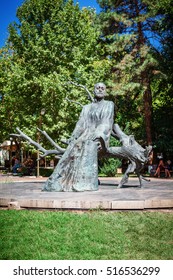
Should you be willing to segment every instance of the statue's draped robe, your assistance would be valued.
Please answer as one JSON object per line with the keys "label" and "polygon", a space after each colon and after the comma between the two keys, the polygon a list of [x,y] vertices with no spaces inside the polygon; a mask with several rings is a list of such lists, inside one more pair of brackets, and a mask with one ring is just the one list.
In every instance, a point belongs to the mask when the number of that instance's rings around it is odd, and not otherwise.
{"label": "statue's draped robe", "polygon": [[98,161],[97,157],[98,143],[97,138],[102,138],[104,142],[106,147],[108,147],[113,124],[114,110],[114,106],[113,102],[109,101],[101,100],[102,101],[92,103],[84,106],[80,115],[79,121],[78,121],[74,130],[68,146],[65,152],[56,167],[54,171],[47,181],[44,187],[43,191],[81,191],[98,190]]}

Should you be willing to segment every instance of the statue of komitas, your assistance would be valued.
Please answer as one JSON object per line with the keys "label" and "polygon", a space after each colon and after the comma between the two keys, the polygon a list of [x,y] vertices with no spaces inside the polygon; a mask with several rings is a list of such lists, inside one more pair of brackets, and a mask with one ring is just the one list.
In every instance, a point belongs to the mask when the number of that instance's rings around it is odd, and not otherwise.
{"label": "statue of komitas", "polygon": [[42,191],[91,191],[98,189],[98,151],[101,146],[101,142],[108,149],[111,132],[113,127],[114,113],[114,103],[111,101],[105,101],[104,98],[106,94],[106,86],[102,83],[97,83],[94,88],[94,102],[84,106],[81,113],[78,121],[70,139],[68,146],[57,165],[54,171],[47,181]]}
{"label": "statue of komitas", "polygon": [[[83,108],[79,119],[69,141],[66,149],[61,147],[44,131],[37,128],[55,148],[47,151],[41,144],[36,142],[18,128],[16,128],[18,134],[10,134],[12,137],[24,139],[37,148],[42,153],[41,157],[45,157],[51,154],[54,154],[61,157],[52,174],[47,181],[42,191],[91,191],[98,190],[98,157],[126,159],[128,162],[128,166],[118,186],[119,189],[128,182],[129,174],[135,172],[139,179],[140,187],[143,187],[142,180],[150,181],[141,174],[141,173],[145,164],[149,161],[152,150],[152,146],[143,147],[137,143],[133,135],[126,135],[121,129],[118,124],[113,124],[114,114],[114,106],[113,102],[104,100],[106,93],[106,86],[102,83],[96,83],[94,90],[94,99],[85,86],[76,84],[72,82],[70,83],[82,87],[86,89],[92,102],[90,104],[83,106]],[[115,138],[119,140],[122,145],[119,147],[109,147],[109,142],[111,134]]]}

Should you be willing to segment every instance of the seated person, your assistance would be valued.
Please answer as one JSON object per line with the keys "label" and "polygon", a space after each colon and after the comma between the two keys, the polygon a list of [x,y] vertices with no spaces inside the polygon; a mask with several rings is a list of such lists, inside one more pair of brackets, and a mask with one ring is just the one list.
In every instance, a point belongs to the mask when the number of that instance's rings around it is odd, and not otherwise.
{"label": "seated person", "polygon": [[168,167],[168,170],[172,170],[172,164],[171,160],[167,160],[166,166]]}
{"label": "seated person", "polygon": [[12,168],[12,173],[14,174],[18,173],[18,170],[21,166],[20,162],[18,158],[16,158],[14,162],[14,164]]}
{"label": "seated person", "polygon": [[165,173],[165,177],[171,177],[171,175],[169,169],[168,164],[165,164],[163,160],[164,159],[160,159],[158,166],[154,175],[154,176],[158,176],[159,179],[161,171],[164,171]]}
{"label": "seated person", "polygon": [[102,145],[104,145],[107,149],[109,146],[109,140],[111,135],[114,117],[114,103],[111,101],[104,100],[106,93],[106,86],[102,83],[96,83],[94,89],[94,97],[93,102],[83,106],[79,119],[70,138],[68,146],[45,185],[42,191],[91,191],[98,189],[98,162],[97,157]]}

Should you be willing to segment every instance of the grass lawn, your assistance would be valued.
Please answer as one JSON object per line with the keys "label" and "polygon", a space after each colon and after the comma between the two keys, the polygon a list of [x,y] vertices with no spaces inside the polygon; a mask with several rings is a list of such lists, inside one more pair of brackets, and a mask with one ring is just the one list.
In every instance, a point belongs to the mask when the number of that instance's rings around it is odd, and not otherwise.
{"label": "grass lawn", "polygon": [[40,260],[87,260],[92,260],[137,259],[139,260],[144,259],[149,260],[164,259],[166,260],[173,259],[173,212],[113,212],[91,211],[80,214],[71,212],[31,211],[23,210],[19,211],[13,210],[0,210],[0,260],[22,260],[27,260],[31,259]]}

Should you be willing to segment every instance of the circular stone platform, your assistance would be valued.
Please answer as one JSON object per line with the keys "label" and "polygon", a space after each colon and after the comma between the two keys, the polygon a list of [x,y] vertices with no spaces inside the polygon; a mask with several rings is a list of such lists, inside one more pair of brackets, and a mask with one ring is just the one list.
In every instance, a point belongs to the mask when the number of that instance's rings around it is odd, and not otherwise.
{"label": "circular stone platform", "polygon": [[6,176],[2,175],[0,177],[0,207],[5,207],[18,209],[23,208],[54,209],[69,209],[79,210],[94,209],[117,210],[138,210],[164,208],[173,208],[173,179],[161,179],[151,178],[150,182],[144,182],[144,187],[139,189],[139,182],[137,178],[130,177],[127,185],[120,189],[116,189],[121,178],[99,178],[101,183],[98,191],[80,192],[42,192],[42,188],[47,178],[23,177]]}

